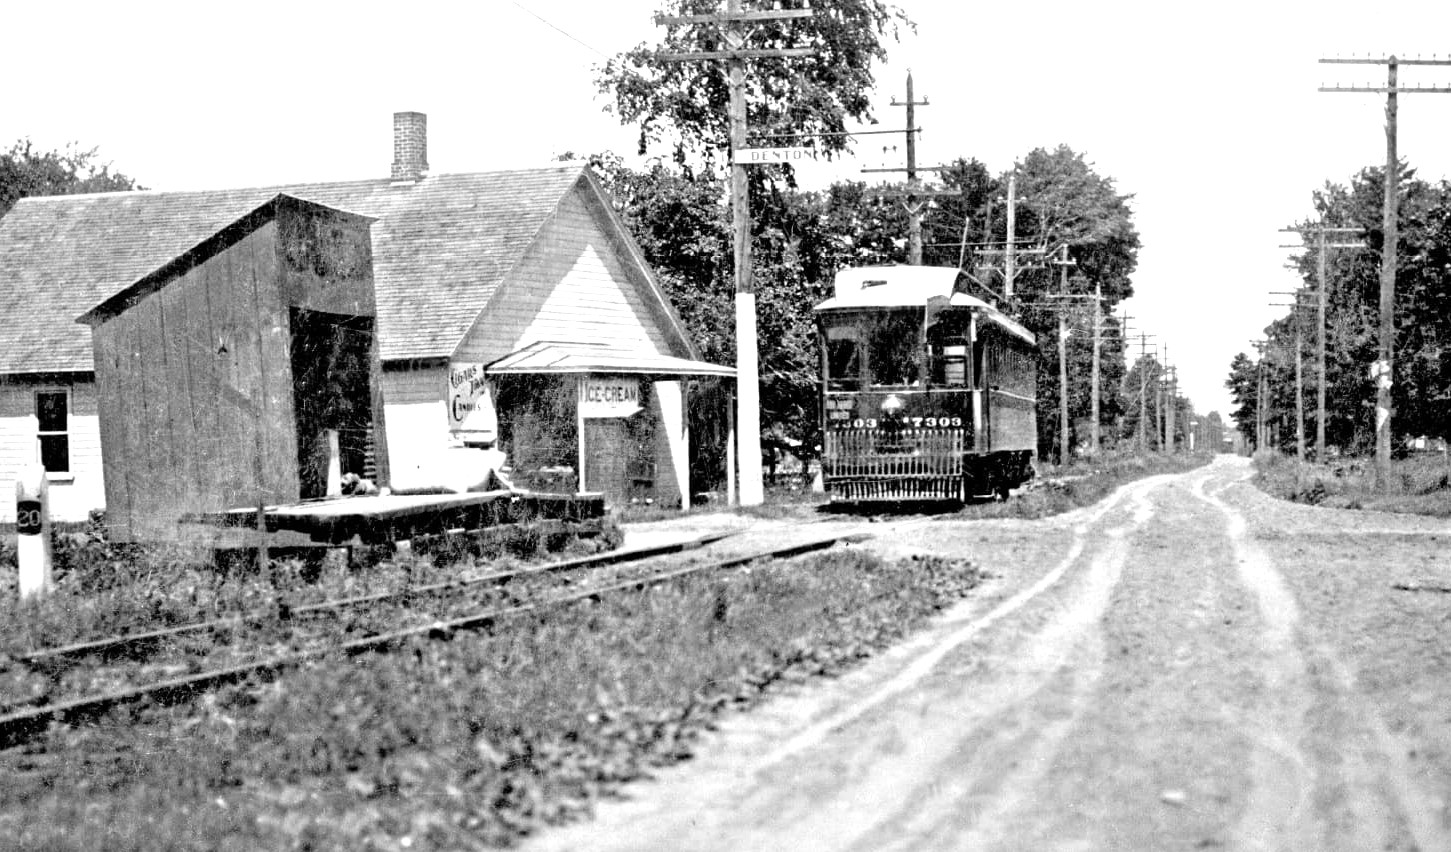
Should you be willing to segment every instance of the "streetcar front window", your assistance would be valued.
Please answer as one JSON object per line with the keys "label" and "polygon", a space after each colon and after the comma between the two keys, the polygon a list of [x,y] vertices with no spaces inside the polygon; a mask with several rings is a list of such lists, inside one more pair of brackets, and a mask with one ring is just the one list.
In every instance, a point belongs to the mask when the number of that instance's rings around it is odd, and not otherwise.
{"label": "streetcar front window", "polygon": [[868,368],[870,375],[870,383],[875,386],[908,386],[918,383],[921,357],[922,314],[916,311],[892,311],[872,317],[869,339]]}

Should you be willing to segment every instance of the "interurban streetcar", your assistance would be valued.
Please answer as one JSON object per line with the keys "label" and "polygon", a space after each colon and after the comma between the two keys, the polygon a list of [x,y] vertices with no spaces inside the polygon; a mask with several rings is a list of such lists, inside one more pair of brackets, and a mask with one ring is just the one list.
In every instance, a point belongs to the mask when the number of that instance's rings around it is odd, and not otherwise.
{"label": "interurban streetcar", "polygon": [[1034,335],[999,309],[966,293],[967,278],[958,269],[914,266],[846,268],[836,274],[834,296],[816,307],[821,358],[822,471],[829,497],[839,501],[965,501],[974,497],[1003,496],[1032,477],[1037,438],[1036,419],[1037,348]]}

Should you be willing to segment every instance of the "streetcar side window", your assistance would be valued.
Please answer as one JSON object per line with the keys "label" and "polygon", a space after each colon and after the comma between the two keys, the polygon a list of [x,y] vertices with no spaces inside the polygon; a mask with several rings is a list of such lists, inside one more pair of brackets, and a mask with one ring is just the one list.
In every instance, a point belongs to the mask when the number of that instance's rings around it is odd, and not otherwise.
{"label": "streetcar side window", "polygon": [[969,316],[964,312],[947,312],[940,315],[935,323],[929,327],[927,334],[927,352],[929,357],[930,381],[935,387],[960,387],[971,386],[971,351],[968,344],[970,335]]}
{"label": "streetcar side window", "polygon": [[827,376],[829,388],[839,390],[855,390],[859,384],[861,371],[861,354],[858,342],[854,337],[829,337],[827,341]]}

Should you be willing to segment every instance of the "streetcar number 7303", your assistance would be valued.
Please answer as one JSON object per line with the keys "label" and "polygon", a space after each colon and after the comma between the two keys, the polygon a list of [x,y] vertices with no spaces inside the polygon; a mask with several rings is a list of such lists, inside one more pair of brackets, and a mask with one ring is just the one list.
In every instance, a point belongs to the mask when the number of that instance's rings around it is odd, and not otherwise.
{"label": "streetcar number 7303", "polygon": [[[904,418],[903,422],[915,428],[962,427],[962,417],[911,417]],[[879,421],[875,418],[857,418],[851,421],[851,427],[873,429],[879,427]]]}

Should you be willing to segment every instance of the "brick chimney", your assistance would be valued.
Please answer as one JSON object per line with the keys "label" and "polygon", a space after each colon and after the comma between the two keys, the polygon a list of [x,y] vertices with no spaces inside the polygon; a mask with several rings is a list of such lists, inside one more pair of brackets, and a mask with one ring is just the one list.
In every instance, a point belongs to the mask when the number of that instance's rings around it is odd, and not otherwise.
{"label": "brick chimney", "polygon": [[427,152],[426,114],[419,112],[396,112],[393,117],[394,127],[394,160],[392,164],[391,178],[395,181],[419,181],[428,171]]}

